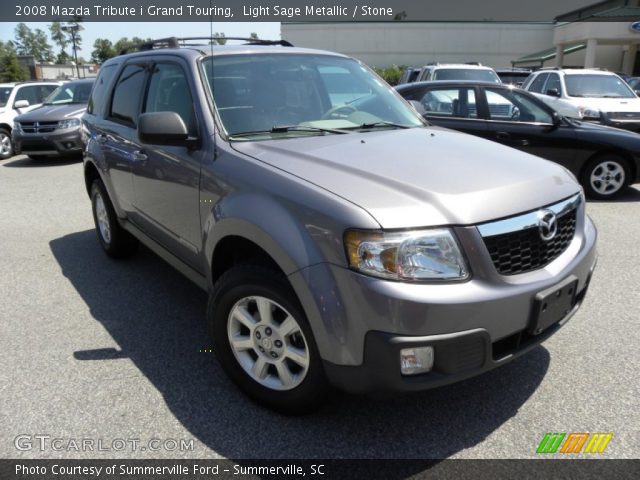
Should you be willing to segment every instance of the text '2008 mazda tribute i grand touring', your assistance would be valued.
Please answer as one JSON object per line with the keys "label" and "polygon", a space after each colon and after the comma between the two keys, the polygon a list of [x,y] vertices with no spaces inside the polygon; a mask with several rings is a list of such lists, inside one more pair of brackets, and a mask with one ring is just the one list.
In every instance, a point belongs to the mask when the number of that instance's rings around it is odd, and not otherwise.
{"label": "text '2008 mazda tribute i grand touring'", "polygon": [[217,357],[230,378],[253,399],[282,412],[302,413],[320,405],[330,385],[351,392],[420,390],[458,381],[504,364],[548,338],[575,313],[584,298],[596,261],[596,229],[585,213],[585,198],[575,178],[561,166],[486,140],[429,125],[384,82],[359,61],[335,53],[295,48],[283,41],[220,46],[184,46],[174,37],[143,46],[139,51],[110,59],[101,68],[83,121],[85,184],[91,197],[98,239],[109,256],[127,257],[140,241],[209,292],[208,323]]}

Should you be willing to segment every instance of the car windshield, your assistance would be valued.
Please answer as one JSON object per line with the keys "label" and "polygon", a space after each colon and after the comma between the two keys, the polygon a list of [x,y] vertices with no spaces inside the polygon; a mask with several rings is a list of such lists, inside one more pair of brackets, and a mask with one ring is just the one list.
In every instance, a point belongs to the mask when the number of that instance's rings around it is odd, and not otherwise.
{"label": "car windshield", "polygon": [[348,58],[326,55],[265,53],[260,54],[224,55],[206,57],[201,64],[214,99],[219,116],[228,134],[235,139],[276,138],[307,135],[322,135],[330,133],[343,133],[357,129],[418,127],[424,125],[423,120],[383,81],[370,70],[358,62]]}
{"label": "car windshield", "polygon": [[568,95],[574,97],[589,97],[612,98],[628,98],[635,97],[634,93],[622,79],[613,75],[599,75],[577,74],[575,75],[565,75],[565,81]]}
{"label": "car windshield", "polygon": [[87,104],[90,96],[91,90],[93,84],[90,82],[72,82],[62,85],[52,92],[43,104],[48,105],[75,104]]}
{"label": "car windshield", "polygon": [[13,87],[0,87],[0,107],[5,107],[8,101],[10,95],[13,89]]}
{"label": "car windshield", "polygon": [[490,70],[465,68],[447,68],[445,69],[437,69],[434,73],[433,80],[468,80],[486,82],[501,83],[500,79],[494,71]]}

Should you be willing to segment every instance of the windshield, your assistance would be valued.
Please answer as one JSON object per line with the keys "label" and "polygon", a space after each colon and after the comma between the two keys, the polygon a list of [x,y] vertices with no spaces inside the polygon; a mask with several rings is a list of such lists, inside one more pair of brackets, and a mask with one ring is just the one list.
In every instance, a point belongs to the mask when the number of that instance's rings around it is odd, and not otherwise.
{"label": "windshield", "polygon": [[13,89],[13,87],[0,87],[0,107],[5,107],[8,101],[10,95]]}
{"label": "windshield", "polygon": [[612,75],[598,75],[579,74],[575,75],[565,75],[565,81],[568,95],[574,97],[590,97],[613,98],[628,98],[635,97],[634,93],[623,80],[616,76]]}
{"label": "windshield", "polygon": [[434,73],[433,80],[469,80],[486,82],[501,83],[501,82],[498,76],[494,71],[490,70],[462,68],[448,68],[444,69],[437,69]]}
{"label": "windshield", "polygon": [[62,85],[52,92],[50,96],[44,102],[45,105],[77,104],[87,104],[89,99],[93,82],[71,82],[66,84]]}
{"label": "windshield", "polygon": [[421,117],[408,106],[390,87],[364,66],[352,59],[327,55],[267,54],[213,56],[205,58],[202,65],[221,120],[229,135],[250,138],[266,134],[270,138],[286,136],[315,135],[335,133],[340,129],[415,127],[424,125]]}

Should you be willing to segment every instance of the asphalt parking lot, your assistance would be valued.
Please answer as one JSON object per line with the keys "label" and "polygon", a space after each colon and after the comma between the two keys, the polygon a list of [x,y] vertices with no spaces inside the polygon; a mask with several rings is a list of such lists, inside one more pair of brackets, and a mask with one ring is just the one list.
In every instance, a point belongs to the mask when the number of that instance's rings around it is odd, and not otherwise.
{"label": "asphalt parking lot", "polygon": [[[5,458],[327,458],[533,458],[545,432],[614,432],[603,458],[637,458],[640,447],[640,315],[640,185],[636,185],[618,201],[610,203],[590,202],[587,210],[599,228],[599,264],[583,308],[557,335],[525,356],[504,367],[459,384],[417,394],[386,398],[359,397],[336,394],[324,410],[302,418],[283,417],[254,405],[228,381],[211,353],[201,351],[208,348],[204,323],[206,295],[145,248],[131,260],[117,263],[104,256],[96,239],[80,161],[34,161],[20,155],[0,163],[0,457]],[[153,440],[193,440],[193,449],[133,449],[114,450],[113,439]],[[102,439],[108,451],[75,451],[69,439]],[[64,440],[41,451],[36,434]],[[23,442],[20,450],[15,446],[18,435],[31,437],[32,448]]]}

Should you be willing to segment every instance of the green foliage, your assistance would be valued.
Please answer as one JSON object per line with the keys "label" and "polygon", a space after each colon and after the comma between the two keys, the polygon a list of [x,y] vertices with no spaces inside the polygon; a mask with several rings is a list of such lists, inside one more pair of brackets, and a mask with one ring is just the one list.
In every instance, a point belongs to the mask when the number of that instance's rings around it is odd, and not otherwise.
{"label": "green foliage", "polygon": [[0,41],[0,82],[10,82],[23,81],[29,78],[28,72],[18,61],[15,48],[13,42],[4,42]]}
{"label": "green foliage", "polygon": [[227,41],[225,38],[227,36],[222,32],[214,32],[212,36],[215,37],[219,37],[219,39],[212,42],[215,44],[221,45],[225,45]]}
{"label": "green foliage", "polygon": [[51,46],[48,42],[48,38],[45,32],[40,29],[33,31],[24,23],[20,23],[16,26],[15,33],[15,41],[16,51],[18,55],[31,55],[35,57],[36,61],[41,62],[50,62],[54,60],[53,50]]}
{"label": "green foliage", "polygon": [[91,59],[96,63],[102,64],[107,60],[117,55],[118,51],[114,46],[110,40],[98,38],[94,43],[94,49],[91,54]]}
{"label": "green foliage", "polygon": [[405,67],[401,66],[394,65],[390,67],[375,67],[374,71],[384,79],[388,83],[393,86],[398,84],[399,80],[403,73]]}

